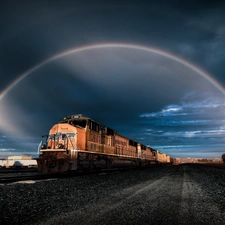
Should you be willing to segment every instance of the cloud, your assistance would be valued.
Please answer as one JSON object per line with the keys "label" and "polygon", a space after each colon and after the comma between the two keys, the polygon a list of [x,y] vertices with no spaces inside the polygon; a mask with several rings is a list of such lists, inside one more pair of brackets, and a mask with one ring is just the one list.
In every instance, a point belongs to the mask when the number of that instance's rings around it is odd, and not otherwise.
{"label": "cloud", "polygon": [[[224,98],[215,86],[189,68],[167,58],[148,52],[129,49],[119,49],[105,48],[71,55],[50,63],[31,74],[7,94],[0,107],[0,133],[14,137],[18,137],[24,140],[24,145],[17,140],[0,138],[0,148],[5,149],[25,149],[29,152],[39,141],[38,137],[48,132],[52,125],[65,115],[81,113],[109,126],[126,136],[140,141],[147,145],[158,146],[161,150],[165,146],[172,146],[164,151],[176,152],[179,146],[189,153],[195,149],[204,150],[201,146],[205,143],[212,147],[217,143],[223,143],[225,112]],[[224,6],[216,2],[205,2],[203,8],[201,3],[193,2],[193,7],[188,7],[187,3],[179,4],[175,1],[163,3],[164,8],[161,1],[154,3],[149,2],[143,3],[137,1],[131,4],[117,3],[110,4],[103,2],[85,4],[76,0],[75,5],[60,3],[44,4],[41,0],[34,3],[21,3],[14,7],[8,4],[1,7],[0,17],[4,24],[0,29],[2,35],[0,39],[0,57],[1,61],[0,72],[1,79],[0,86],[0,91],[26,71],[46,59],[58,53],[75,47],[99,43],[116,42],[137,44],[152,47],[166,51],[187,60],[211,74],[216,79],[225,85],[224,70],[225,57],[224,52],[224,41],[225,29]],[[27,140],[26,136],[34,136],[37,140]],[[190,141],[194,145],[189,148]],[[180,154],[185,154],[179,149]],[[222,149],[222,145],[216,146]]]}
{"label": "cloud", "polygon": [[144,141],[148,140],[152,147],[158,148],[161,151],[165,151],[177,157],[181,151],[187,151],[189,155],[197,149],[201,152],[203,152],[207,142],[207,148],[214,152],[213,147],[218,148],[217,156],[223,151],[224,143],[225,126],[224,121],[224,112],[225,108],[224,104],[223,97],[213,96],[208,93],[189,92],[181,99],[180,104],[173,105],[168,105],[161,109],[160,111],[148,113],[143,113],[138,116],[144,125],[143,130]]}
{"label": "cloud", "polygon": [[162,109],[163,110],[159,112],[145,113],[140,115],[140,117],[157,117],[172,116],[183,115],[187,115],[180,112],[184,109],[176,105],[170,105],[168,106],[166,107],[168,108]]}

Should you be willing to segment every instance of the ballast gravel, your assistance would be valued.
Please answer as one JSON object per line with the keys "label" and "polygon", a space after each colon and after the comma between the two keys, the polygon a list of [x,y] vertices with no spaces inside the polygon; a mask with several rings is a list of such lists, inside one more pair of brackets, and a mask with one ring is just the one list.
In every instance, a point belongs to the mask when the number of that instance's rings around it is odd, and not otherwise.
{"label": "ballast gravel", "polygon": [[117,171],[109,173],[106,172],[81,176],[76,176],[63,179],[52,179],[41,181],[8,184],[0,185],[0,224],[111,224],[200,224],[221,224],[225,224],[225,170],[217,168],[208,167],[200,165],[181,165],[177,166],[166,166],[135,170]]}

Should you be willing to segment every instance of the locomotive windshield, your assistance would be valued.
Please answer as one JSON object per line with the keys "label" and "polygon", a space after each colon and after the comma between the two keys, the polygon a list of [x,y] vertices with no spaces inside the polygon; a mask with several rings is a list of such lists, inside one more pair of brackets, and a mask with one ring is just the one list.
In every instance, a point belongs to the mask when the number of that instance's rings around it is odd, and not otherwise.
{"label": "locomotive windshield", "polygon": [[58,133],[54,134],[50,134],[48,138],[49,139],[64,140],[67,138],[72,137],[76,136],[75,135],[75,133]]}

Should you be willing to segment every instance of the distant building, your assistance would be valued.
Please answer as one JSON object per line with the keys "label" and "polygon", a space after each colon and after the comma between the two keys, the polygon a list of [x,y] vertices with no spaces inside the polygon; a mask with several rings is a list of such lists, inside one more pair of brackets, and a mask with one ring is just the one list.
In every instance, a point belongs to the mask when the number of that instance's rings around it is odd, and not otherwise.
{"label": "distant building", "polygon": [[22,156],[10,156],[5,160],[0,160],[0,167],[13,168],[23,168],[27,167],[29,168],[33,167],[37,167],[37,161],[33,159],[32,160],[32,156],[20,155]]}
{"label": "distant building", "polygon": [[8,160],[32,160],[32,156],[20,155],[22,156],[8,156]]}

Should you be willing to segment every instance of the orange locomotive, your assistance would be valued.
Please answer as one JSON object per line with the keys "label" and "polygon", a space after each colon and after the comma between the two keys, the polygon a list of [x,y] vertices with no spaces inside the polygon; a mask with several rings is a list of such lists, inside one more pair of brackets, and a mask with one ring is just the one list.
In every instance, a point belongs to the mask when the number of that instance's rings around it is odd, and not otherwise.
{"label": "orange locomotive", "polygon": [[43,136],[39,147],[39,157],[37,158],[38,168],[39,172],[48,173],[59,173],[71,171],[98,169],[105,169],[125,167],[134,167],[145,166],[159,162],[164,163],[169,163],[170,157],[158,152],[158,151],[118,134],[115,130],[109,128],[81,114],[68,116],[61,119],[58,124],[55,124],[51,129],[48,136]]}

